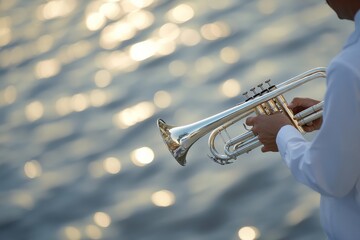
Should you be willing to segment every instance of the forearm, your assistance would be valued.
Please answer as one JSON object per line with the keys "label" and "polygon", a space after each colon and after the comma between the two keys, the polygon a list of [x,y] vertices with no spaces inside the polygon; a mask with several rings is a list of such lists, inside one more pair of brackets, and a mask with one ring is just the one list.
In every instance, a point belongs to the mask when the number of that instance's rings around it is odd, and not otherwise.
{"label": "forearm", "polygon": [[296,180],[306,185],[321,194],[330,195],[325,189],[323,185],[323,181],[319,181],[317,175],[320,172],[316,170],[317,166],[313,162],[314,157],[309,155],[311,143],[306,141],[303,137],[298,130],[291,126],[284,126],[279,132],[276,139],[277,144],[282,158]]}

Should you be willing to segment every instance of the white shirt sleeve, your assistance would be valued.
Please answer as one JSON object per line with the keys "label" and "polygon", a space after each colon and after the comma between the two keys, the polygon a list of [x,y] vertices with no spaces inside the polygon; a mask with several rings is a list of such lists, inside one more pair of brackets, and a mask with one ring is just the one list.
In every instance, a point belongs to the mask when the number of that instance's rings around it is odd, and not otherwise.
{"label": "white shirt sleeve", "polygon": [[353,189],[360,175],[360,78],[357,71],[341,62],[337,61],[332,63],[327,72],[328,86],[325,98],[325,102],[323,118],[323,123],[317,135],[312,142],[307,142],[299,132],[292,126],[285,126],[280,129],[276,140],[281,156],[297,180],[307,185],[316,191],[324,195],[335,197],[341,197],[346,195]]}

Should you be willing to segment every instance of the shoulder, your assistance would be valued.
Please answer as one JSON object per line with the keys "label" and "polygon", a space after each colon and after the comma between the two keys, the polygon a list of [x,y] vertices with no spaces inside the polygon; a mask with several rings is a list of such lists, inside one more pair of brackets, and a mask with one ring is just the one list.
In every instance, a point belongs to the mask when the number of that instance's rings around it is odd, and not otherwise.
{"label": "shoulder", "polygon": [[330,81],[332,76],[336,75],[336,77],[346,78],[346,76],[348,76],[354,79],[358,79],[360,84],[360,51],[357,52],[343,51],[336,57],[331,61],[327,69],[327,75],[330,79]]}
{"label": "shoulder", "polygon": [[336,70],[342,70],[357,75],[360,79],[360,34],[355,33],[349,38],[353,40],[351,41],[350,41],[346,44],[342,50],[331,62],[328,67],[328,75],[330,75],[334,72],[339,72]]}
{"label": "shoulder", "polygon": [[[349,59],[343,58],[335,58],[330,64],[327,70],[327,85],[328,91],[334,92],[351,92],[356,91],[354,92],[360,93],[360,72],[354,61],[350,61]],[[357,63],[360,64],[360,62]]]}

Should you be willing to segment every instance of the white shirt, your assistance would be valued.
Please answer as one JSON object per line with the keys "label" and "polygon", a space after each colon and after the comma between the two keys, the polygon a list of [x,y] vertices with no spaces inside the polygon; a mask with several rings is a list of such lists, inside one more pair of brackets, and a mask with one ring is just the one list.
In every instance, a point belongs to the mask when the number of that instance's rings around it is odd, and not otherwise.
{"label": "white shirt", "polygon": [[360,10],[355,17],[355,31],[349,38],[342,51],[333,60],[327,69],[327,89],[324,102],[323,124],[312,142],[308,142],[293,126],[288,125],[281,128],[276,139],[280,154],[296,179],[321,194],[320,215],[324,230],[330,240],[349,240],[360,239]]}

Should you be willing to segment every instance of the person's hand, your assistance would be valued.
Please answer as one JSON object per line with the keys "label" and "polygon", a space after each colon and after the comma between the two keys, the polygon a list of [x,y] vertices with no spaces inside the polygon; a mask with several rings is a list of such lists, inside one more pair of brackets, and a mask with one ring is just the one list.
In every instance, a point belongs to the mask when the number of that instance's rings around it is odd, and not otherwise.
{"label": "person's hand", "polygon": [[[294,115],[316,104],[320,102],[320,101],[308,98],[294,98],[290,104],[287,106],[293,111]],[[308,132],[312,132],[312,131],[320,129],[320,128],[322,124],[322,117],[318,119],[317,119],[302,126],[305,131]]]}
{"label": "person's hand", "polygon": [[287,116],[282,113],[276,113],[272,115],[259,115],[255,117],[250,117],[246,119],[246,124],[249,126],[253,126],[251,130],[252,130],[254,134],[258,136],[259,141],[264,145],[261,150],[264,152],[272,151],[273,152],[278,152],[278,148],[276,142],[276,138],[277,134],[282,127],[286,125],[292,125],[291,121]]}

